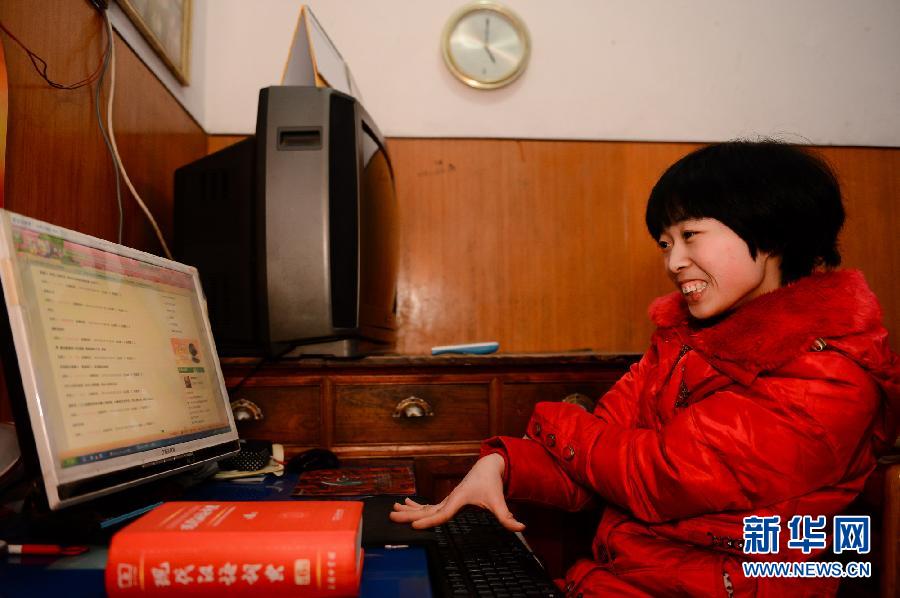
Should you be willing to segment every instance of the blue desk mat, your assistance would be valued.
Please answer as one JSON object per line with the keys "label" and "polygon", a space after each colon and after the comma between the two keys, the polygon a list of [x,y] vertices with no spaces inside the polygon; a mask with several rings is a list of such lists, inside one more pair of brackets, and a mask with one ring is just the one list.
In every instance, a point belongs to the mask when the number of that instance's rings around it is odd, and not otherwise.
{"label": "blue desk mat", "polygon": [[431,598],[432,594],[429,580],[426,550],[417,546],[399,549],[371,548],[365,550],[363,570],[359,594],[361,598],[414,597]]}
{"label": "blue desk mat", "polygon": [[67,570],[51,570],[35,565],[0,564],[0,598],[29,598],[52,597],[81,598],[101,598],[106,596],[104,588],[104,573],[103,569]]}
{"label": "blue desk mat", "polygon": [[[65,557],[52,560],[33,559],[20,561],[0,562],[0,598],[64,597],[69,598],[100,598],[105,596],[104,583],[104,570],[107,553],[105,547],[95,547],[88,552],[77,557]],[[428,598],[432,596],[429,579],[426,552],[423,548],[412,547],[401,549],[372,548],[365,550],[362,577],[359,598]]]}
{"label": "blue desk mat", "polygon": [[178,500],[193,501],[258,501],[289,500],[299,478],[299,474],[287,474],[280,476],[269,474],[258,478],[250,478],[245,481],[239,480],[214,480],[190,487],[185,490]]}
{"label": "blue desk mat", "polygon": [[[65,596],[69,598],[85,598],[104,597],[104,570],[107,559],[106,546],[91,546],[87,553],[72,557],[0,557],[0,598],[24,598]],[[429,598],[433,595],[430,588],[426,550],[420,547],[389,549],[378,547],[366,547],[359,596],[363,598]],[[180,500],[233,500],[237,501],[290,500],[298,475],[287,474],[282,477],[267,475],[263,480],[253,482],[215,481],[198,485],[187,490]],[[386,512],[392,499],[378,496],[376,509],[370,515],[386,521],[370,522],[370,534],[376,528],[379,536],[385,525],[395,526],[386,520]],[[364,533],[367,526],[364,520]]]}

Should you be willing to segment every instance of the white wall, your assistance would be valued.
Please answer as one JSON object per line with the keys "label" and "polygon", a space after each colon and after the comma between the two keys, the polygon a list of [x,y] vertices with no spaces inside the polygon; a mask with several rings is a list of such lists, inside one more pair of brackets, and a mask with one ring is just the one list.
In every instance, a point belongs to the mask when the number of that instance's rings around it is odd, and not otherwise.
{"label": "white wall", "polygon": [[[492,91],[473,90],[456,81],[444,67],[438,43],[447,18],[466,0],[308,0],[309,5],[346,59],[362,92],[365,104],[387,136],[546,138],[632,140],[711,141],[743,136],[774,135],[798,141],[829,145],[900,146],[900,2],[894,0],[525,0],[504,1],[524,19],[532,36],[532,58],[527,72],[509,87]],[[279,82],[299,9],[300,0],[194,0],[202,36],[195,33],[194,53],[200,54],[202,75],[195,69],[193,85],[202,85],[202,106],[189,108],[209,133],[246,133],[254,131],[258,88]]]}

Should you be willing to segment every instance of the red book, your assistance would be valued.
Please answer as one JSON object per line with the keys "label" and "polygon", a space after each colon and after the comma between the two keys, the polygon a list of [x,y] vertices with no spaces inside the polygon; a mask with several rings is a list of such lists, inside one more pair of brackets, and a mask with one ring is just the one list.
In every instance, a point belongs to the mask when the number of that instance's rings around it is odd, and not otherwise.
{"label": "red book", "polygon": [[108,596],[267,596],[340,597],[357,595],[362,567],[361,533],[363,503],[355,501],[306,501],[224,502],[172,502],[163,504],[113,535],[105,575]]}

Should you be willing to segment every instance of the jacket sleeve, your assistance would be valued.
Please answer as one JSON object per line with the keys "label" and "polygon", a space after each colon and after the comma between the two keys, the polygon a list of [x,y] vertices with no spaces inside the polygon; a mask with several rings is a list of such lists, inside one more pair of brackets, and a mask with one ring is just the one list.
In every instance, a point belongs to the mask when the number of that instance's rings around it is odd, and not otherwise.
{"label": "jacket sleeve", "polygon": [[840,481],[852,460],[867,446],[878,403],[878,391],[868,374],[845,358],[818,353],[819,357],[800,357],[807,363],[781,369],[780,376],[759,378],[750,388],[721,390],[691,405],[658,429],[635,429],[588,414],[572,404],[538,403],[527,430],[530,436],[541,442],[567,475],[578,484],[593,489],[609,501],[629,509],[638,519],[657,522],[728,510],[745,510],[772,504]]}
{"label": "jacket sleeve", "polygon": [[481,456],[498,452],[505,459],[504,486],[506,498],[537,503],[573,512],[584,509],[594,500],[595,493],[572,480],[541,444],[532,440],[497,436],[484,441],[482,445]]}
{"label": "jacket sleeve", "polygon": [[658,353],[656,349],[656,342],[651,342],[650,348],[637,363],[633,364],[625,375],[617,381],[615,385],[597,401],[594,411],[595,416],[609,423],[613,423],[626,427],[635,427],[638,419],[639,398],[642,392],[648,373],[658,367]]}
{"label": "jacket sleeve", "polygon": [[[595,498],[595,492],[573,481],[562,467],[540,443],[528,438],[522,439],[498,436],[482,442],[481,456],[493,453],[500,453],[506,463],[504,478],[505,493],[508,498],[539,503],[570,511],[577,511],[587,507]],[[629,370],[597,403],[593,414],[599,419],[625,427],[635,427],[638,416],[638,400],[648,371],[658,366],[658,355],[654,342],[651,347]]]}

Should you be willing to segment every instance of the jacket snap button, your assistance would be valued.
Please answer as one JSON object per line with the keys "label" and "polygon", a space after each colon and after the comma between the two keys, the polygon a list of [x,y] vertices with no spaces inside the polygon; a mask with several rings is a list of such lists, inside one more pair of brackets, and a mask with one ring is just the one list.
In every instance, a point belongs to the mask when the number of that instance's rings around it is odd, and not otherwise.
{"label": "jacket snap button", "polygon": [[554,434],[548,434],[546,438],[546,442],[547,446],[551,447],[555,446],[556,442],[556,439]]}
{"label": "jacket snap button", "polygon": [[541,428],[542,430],[540,423],[535,423],[534,426],[534,434],[538,437],[541,433]]}
{"label": "jacket snap button", "polygon": [[571,460],[574,458],[575,454],[575,450],[570,446],[566,446],[563,453],[563,456],[565,460]]}

